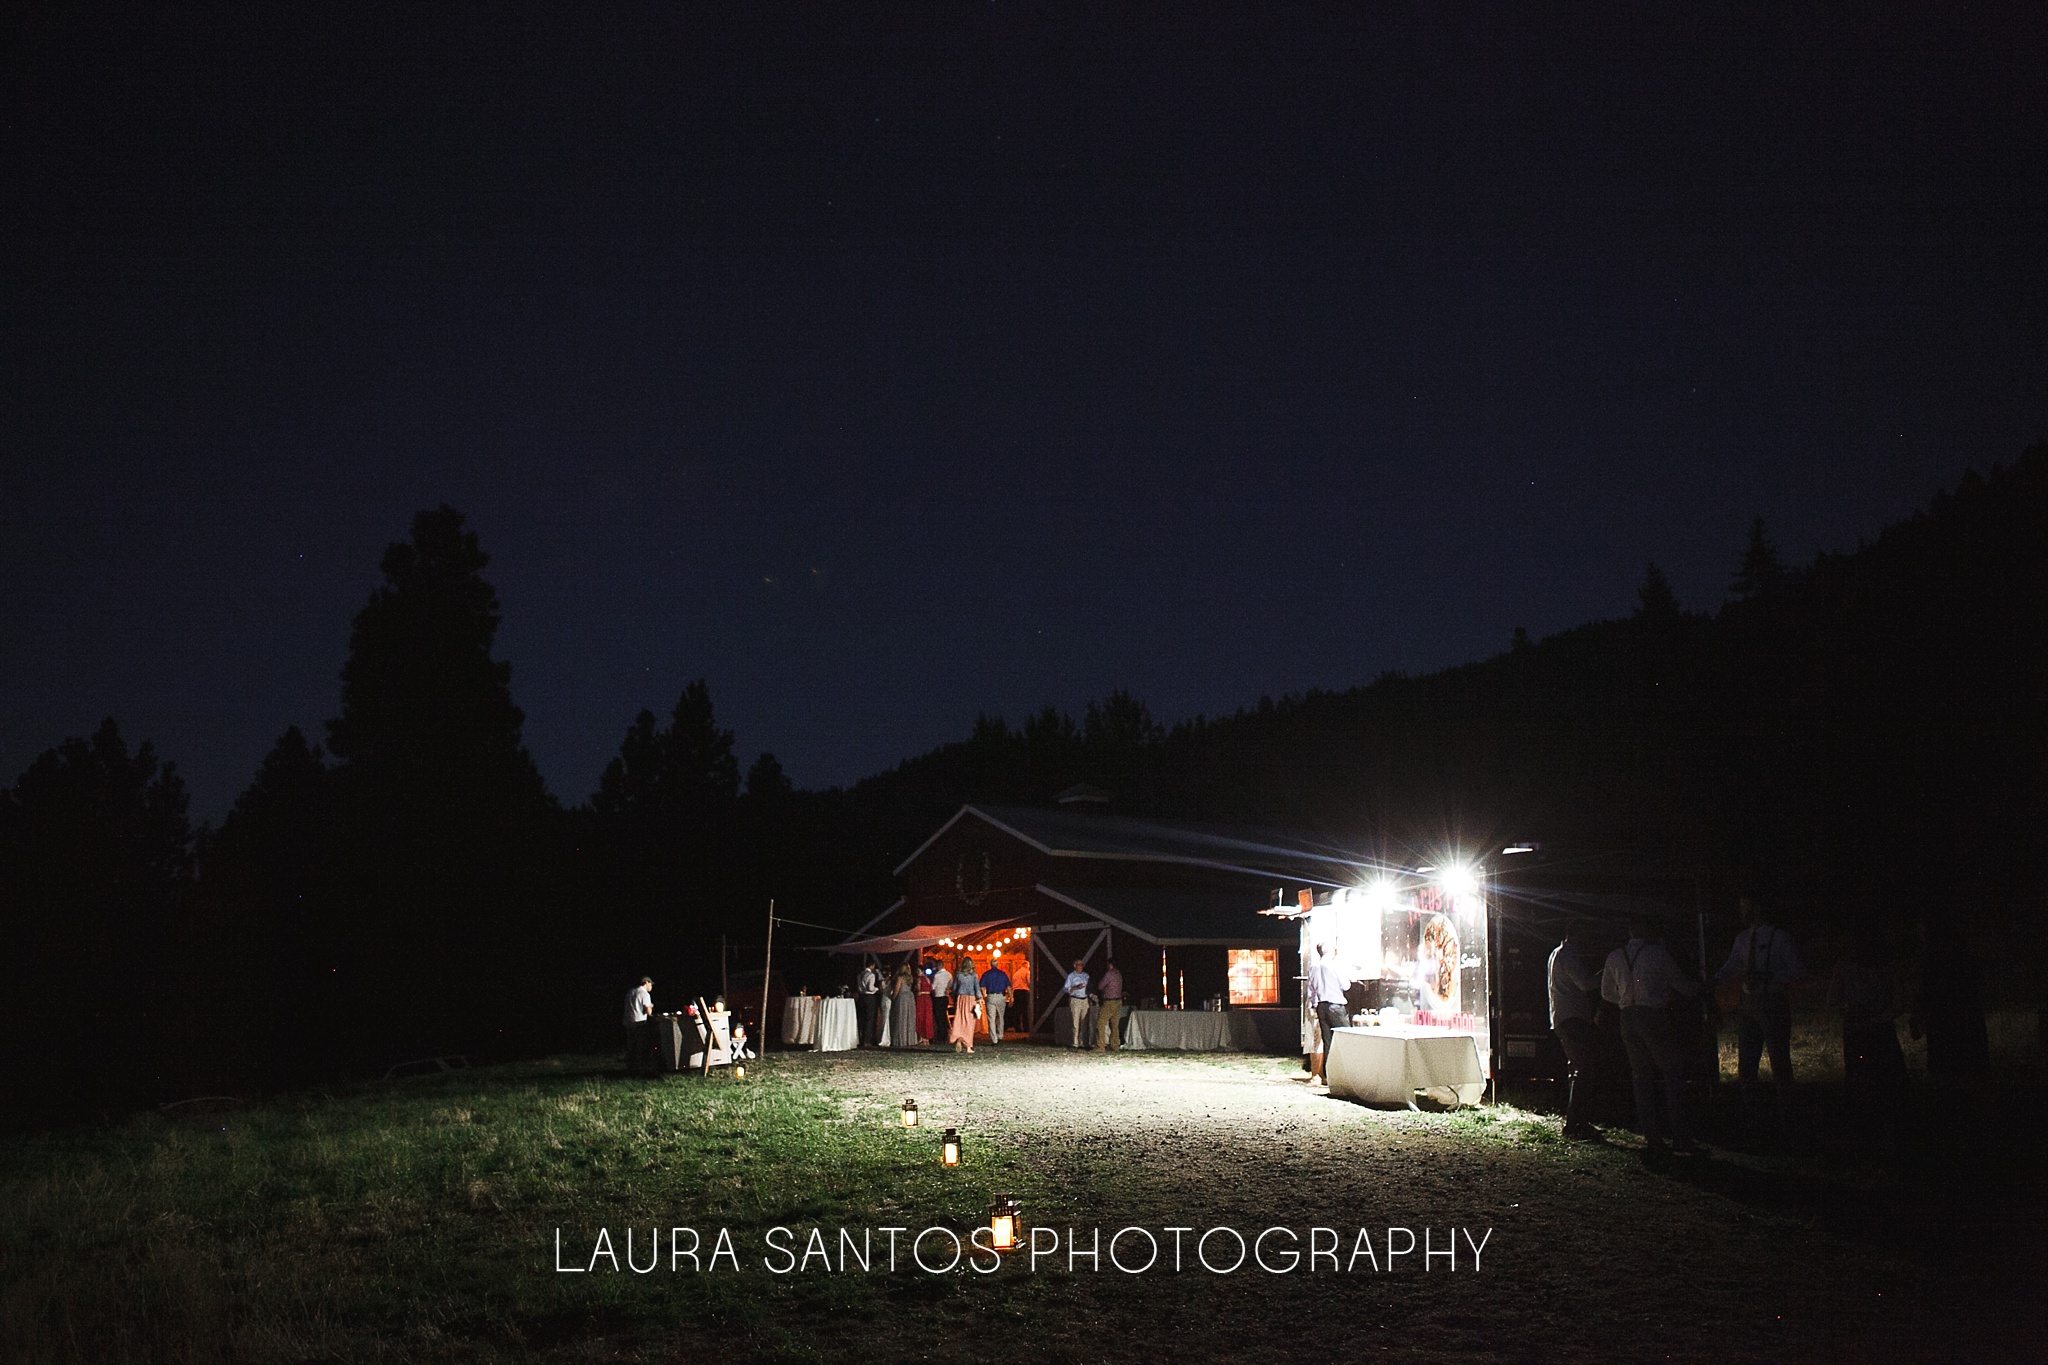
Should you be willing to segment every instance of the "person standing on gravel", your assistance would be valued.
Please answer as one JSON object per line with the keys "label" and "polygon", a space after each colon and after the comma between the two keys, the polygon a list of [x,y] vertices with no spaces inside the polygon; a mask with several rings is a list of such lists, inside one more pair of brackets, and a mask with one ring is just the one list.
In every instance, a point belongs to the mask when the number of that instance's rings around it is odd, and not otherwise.
{"label": "person standing on gravel", "polygon": [[1550,1023],[1571,1068],[1564,1137],[1576,1139],[1598,1138],[1599,1133],[1588,1117],[1593,1097],[1605,1087],[1604,1046],[1594,1022],[1594,993],[1600,988],[1601,976],[1580,957],[1579,941],[1583,936],[1583,925],[1576,921],[1567,926],[1565,936],[1550,956],[1548,964],[1548,995]]}
{"label": "person standing on gravel", "polygon": [[1657,1078],[1661,1071],[1674,1150],[1687,1153],[1699,1150],[1689,1135],[1683,1112],[1685,1060],[1669,1011],[1672,991],[1691,995],[1699,986],[1686,980],[1669,952],[1650,936],[1656,931],[1648,920],[1631,921],[1629,942],[1610,953],[1603,967],[1602,997],[1619,1008],[1623,1042],[1629,1060],[1639,1124],[1650,1156],[1667,1150],[1659,1124]]}
{"label": "person standing on gravel", "polygon": [[930,981],[933,1017],[932,1045],[937,1046],[942,1039],[950,1036],[953,973],[945,964],[943,959],[939,959]]}
{"label": "person standing on gravel", "polygon": [[1120,1019],[1123,1002],[1124,980],[1113,959],[1106,959],[1106,968],[1098,986],[1100,999],[1095,1022],[1095,1051],[1120,1051]]}
{"label": "person standing on gravel", "polygon": [[970,958],[963,956],[959,961],[953,984],[954,994],[954,1020],[952,1036],[957,1048],[971,1054],[977,1025],[981,1015],[978,971]]}
{"label": "person standing on gravel", "polygon": [[1071,1034],[1070,1046],[1077,1051],[1084,1048],[1085,1025],[1087,1017],[1090,975],[1085,971],[1085,959],[1076,959],[1063,984],[1063,992],[1070,1010]]}
{"label": "person standing on gravel", "polygon": [[856,1004],[859,1035],[858,1046],[865,1048],[879,1045],[883,979],[877,964],[871,959],[865,963],[856,983]]}
{"label": "person standing on gravel", "polygon": [[1745,1120],[1753,1124],[1756,1120],[1759,1063],[1767,1051],[1772,1071],[1776,1117],[1781,1129],[1786,1120],[1793,1079],[1790,1042],[1791,1014],[1787,987],[1805,974],[1792,937],[1767,921],[1761,904],[1746,893],[1739,898],[1739,908],[1745,928],[1737,934],[1730,955],[1715,977],[1716,983],[1739,979],[1742,985],[1738,1008],[1738,1075]]}
{"label": "person standing on gravel", "polygon": [[1319,1047],[1311,1056],[1310,1081],[1327,1085],[1327,1063],[1335,1032],[1349,1023],[1346,1002],[1347,978],[1324,942],[1315,943],[1316,957],[1310,968],[1308,984],[1314,1009]]}
{"label": "person standing on gravel", "polygon": [[1006,1015],[1012,983],[1008,973],[1001,968],[998,961],[992,960],[990,967],[981,974],[980,982],[991,1045],[999,1045],[1006,1026]]}

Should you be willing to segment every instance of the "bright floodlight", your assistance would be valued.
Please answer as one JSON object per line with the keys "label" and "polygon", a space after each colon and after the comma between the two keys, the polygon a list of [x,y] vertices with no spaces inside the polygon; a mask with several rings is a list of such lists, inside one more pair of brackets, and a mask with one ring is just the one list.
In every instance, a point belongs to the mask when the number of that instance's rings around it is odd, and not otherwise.
{"label": "bright floodlight", "polygon": [[1466,864],[1453,864],[1443,868],[1438,875],[1438,881],[1446,893],[1454,899],[1464,899],[1477,893],[1479,879],[1473,869]]}
{"label": "bright floodlight", "polygon": [[1396,892],[1394,884],[1390,878],[1380,877],[1369,884],[1365,891],[1365,900],[1368,908],[1375,910],[1384,910],[1392,907],[1396,902]]}

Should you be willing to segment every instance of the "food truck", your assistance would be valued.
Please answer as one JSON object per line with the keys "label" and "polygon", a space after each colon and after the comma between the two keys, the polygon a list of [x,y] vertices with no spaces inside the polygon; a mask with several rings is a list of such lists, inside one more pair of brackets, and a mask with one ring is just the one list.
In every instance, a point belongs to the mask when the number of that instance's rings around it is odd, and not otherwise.
{"label": "food truck", "polygon": [[[1490,970],[1495,925],[1483,878],[1466,866],[1447,866],[1382,872],[1359,886],[1300,891],[1295,905],[1280,899],[1265,913],[1298,921],[1303,976],[1316,960],[1317,944],[1335,958],[1348,985],[1344,1010],[1353,1026],[1471,1036],[1488,1077],[1498,1074]],[[1321,1045],[1313,1002],[1304,991],[1300,1016],[1303,1053],[1318,1051]]]}

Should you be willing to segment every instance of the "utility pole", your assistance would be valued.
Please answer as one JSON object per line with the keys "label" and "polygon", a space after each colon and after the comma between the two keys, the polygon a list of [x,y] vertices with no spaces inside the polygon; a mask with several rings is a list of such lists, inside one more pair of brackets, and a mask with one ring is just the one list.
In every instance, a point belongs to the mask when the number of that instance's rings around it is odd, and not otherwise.
{"label": "utility pole", "polygon": [[768,1029],[768,1009],[770,985],[770,975],[772,968],[773,927],[775,922],[774,909],[775,901],[771,898],[769,902],[768,913],[767,945],[764,960],[764,972],[759,1027],[762,1034],[757,1047],[757,1055],[765,1057]]}

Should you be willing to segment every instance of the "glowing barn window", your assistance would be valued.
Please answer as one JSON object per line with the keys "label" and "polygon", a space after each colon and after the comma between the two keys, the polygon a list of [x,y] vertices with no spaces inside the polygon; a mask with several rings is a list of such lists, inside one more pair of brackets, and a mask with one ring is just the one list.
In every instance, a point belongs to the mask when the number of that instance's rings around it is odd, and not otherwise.
{"label": "glowing barn window", "polygon": [[1229,949],[1228,956],[1229,1003],[1234,1006],[1253,1005],[1274,1005],[1279,1003],[1279,952],[1275,949]]}

